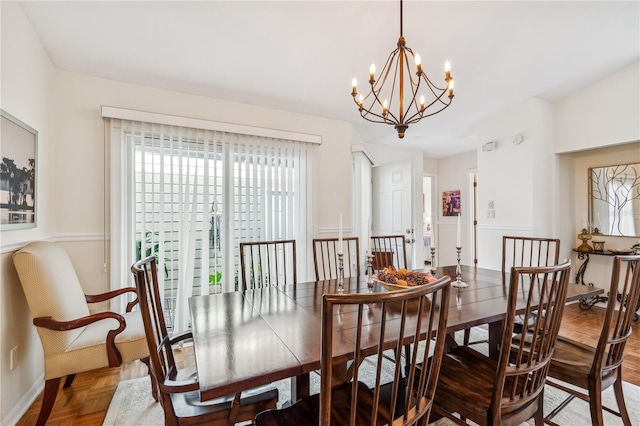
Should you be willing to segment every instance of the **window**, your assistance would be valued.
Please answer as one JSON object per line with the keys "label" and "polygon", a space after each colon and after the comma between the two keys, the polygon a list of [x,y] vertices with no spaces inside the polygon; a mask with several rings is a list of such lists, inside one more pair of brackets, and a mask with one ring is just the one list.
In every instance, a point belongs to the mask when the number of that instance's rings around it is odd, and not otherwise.
{"label": "window", "polygon": [[[118,259],[125,270],[137,259],[151,255],[157,256],[160,285],[164,294],[164,306],[167,323],[177,330],[185,330],[189,324],[188,298],[193,295],[238,290],[239,275],[239,242],[246,241],[297,239],[301,257],[309,244],[306,240],[309,203],[309,174],[313,144],[277,138],[253,136],[205,129],[111,119],[112,156],[120,159],[111,187],[123,189],[112,193],[112,215],[115,219],[117,231],[112,223],[112,274]],[[116,253],[117,247],[126,247],[126,254]],[[131,282],[129,277],[123,282]]]}

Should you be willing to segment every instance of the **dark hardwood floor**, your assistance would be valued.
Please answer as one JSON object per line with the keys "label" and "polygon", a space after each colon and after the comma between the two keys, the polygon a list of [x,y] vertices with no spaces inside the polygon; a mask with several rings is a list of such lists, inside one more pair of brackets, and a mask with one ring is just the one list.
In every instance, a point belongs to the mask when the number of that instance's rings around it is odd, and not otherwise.
{"label": "dark hardwood floor", "polygon": [[[101,425],[105,417],[111,400],[118,384],[121,381],[144,376],[148,373],[144,363],[137,361],[114,369],[103,369],[77,375],[73,385],[68,389],[61,389],[57,397],[48,425]],[[589,310],[581,310],[576,303],[565,307],[565,314],[562,321],[561,333],[583,342],[593,344],[599,334],[604,310],[596,306]],[[623,379],[640,387],[640,323],[633,323],[633,333],[625,349],[626,357],[623,366]],[[40,395],[17,424],[18,426],[35,424],[39,411],[42,399]],[[188,348],[178,354],[178,360],[183,364],[192,365],[193,361],[192,351]]]}

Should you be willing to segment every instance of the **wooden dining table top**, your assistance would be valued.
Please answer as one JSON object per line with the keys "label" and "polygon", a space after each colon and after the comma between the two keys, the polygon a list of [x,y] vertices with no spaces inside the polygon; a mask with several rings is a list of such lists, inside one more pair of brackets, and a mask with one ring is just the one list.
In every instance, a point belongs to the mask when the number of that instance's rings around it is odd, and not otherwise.
{"label": "wooden dining table top", "polygon": [[[200,385],[200,398],[204,401],[286,378],[305,377],[310,372],[320,368],[321,316],[322,294],[339,292],[336,279],[330,280],[248,290],[244,293],[234,292],[191,297],[189,301],[191,314],[196,368]],[[490,353],[494,353],[501,337],[502,322],[507,312],[508,280],[498,271],[462,266],[462,280],[469,285],[465,288],[452,288],[446,331],[450,333],[477,325],[488,324]],[[344,278],[344,293],[379,291],[387,291],[377,282],[369,289],[366,276]],[[568,284],[567,303],[603,293],[603,289],[577,284]],[[349,326],[352,322],[348,312],[339,312],[339,329],[345,348],[351,344],[354,331]],[[450,275],[455,280],[455,266],[438,268],[436,276]],[[518,300],[526,304],[526,292],[522,290]]]}

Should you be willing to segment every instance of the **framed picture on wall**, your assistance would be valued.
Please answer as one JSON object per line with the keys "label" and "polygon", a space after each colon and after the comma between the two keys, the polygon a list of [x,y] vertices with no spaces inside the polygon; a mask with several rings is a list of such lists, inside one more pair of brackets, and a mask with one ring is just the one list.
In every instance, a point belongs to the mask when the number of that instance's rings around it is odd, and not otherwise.
{"label": "framed picture on wall", "polygon": [[450,191],[442,191],[442,216],[456,216],[460,215],[461,208],[460,201],[460,190],[454,190]]}
{"label": "framed picture on wall", "polygon": [[0,130],[0,231],[30,228],[36,227],[36,167],[38,132],[23,122],[4,111],[0,110],[1,119]]}

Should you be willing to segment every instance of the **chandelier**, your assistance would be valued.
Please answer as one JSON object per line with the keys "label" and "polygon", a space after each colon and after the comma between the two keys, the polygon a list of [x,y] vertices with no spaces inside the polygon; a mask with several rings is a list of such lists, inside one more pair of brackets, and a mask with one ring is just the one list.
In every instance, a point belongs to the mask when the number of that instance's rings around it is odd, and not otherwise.
{"label": "chandelier", "polygon": [[[408,127],[424,118],[437,114],[447,108],[452,103],[454,84],[450,74],[450,65],[448,60],[445,64],[445,79],[446,84],[444,88],[437,87],[422,70],[420,56],[407,47],[403,35],[403,23],[402,0],[400,0],[400,36],[397,43],[397,47],[389,56],[377,81],[375,64],[371,64],[369,83],[371,87],[370,91],[366,96],[358,95],[356,77],[352,81],[352,96],[359,109],[360,115],[370,122],[394,125],[399,138],[403,138]],[[416,69],[414,78],[409,62],[409,55],[414,59]],[[397,96],[397,108],[392,107]],[[425,93],[429,102],[425,104]],[[419,101],[415,98],[419,96]]]}

